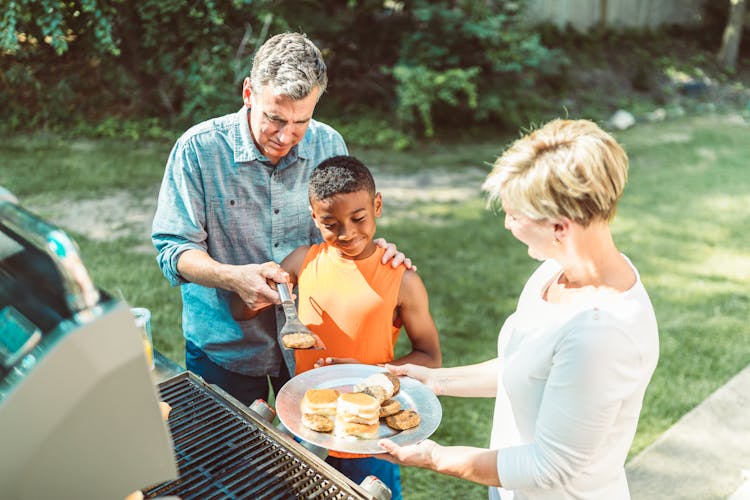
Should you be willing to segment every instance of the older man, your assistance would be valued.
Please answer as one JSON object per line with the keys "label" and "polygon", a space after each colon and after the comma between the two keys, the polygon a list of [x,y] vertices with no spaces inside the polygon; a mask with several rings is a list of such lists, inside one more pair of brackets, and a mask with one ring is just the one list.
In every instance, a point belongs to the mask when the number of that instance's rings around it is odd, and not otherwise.
{"label": "older man", "polygon": [[[348,153],[344,140],[333,128],[312,118],[315,107],[327,84],[326,66],[318,48],[302,33],[284,33],[270,38],[255,54],[250,77],[244,80],[242,92],[243,106],[238,112],[196,124],[178,139],[172,150],[165,170],[152,231],[152,240],[158,252],[157,262],[170,284],[181,287],[183,305],[182,322],[185,343],[187,368],[248,404],[258,398],[269,399],[269,380],[276,392],[293,371],[293,356],[284,356],[278,342],[276,308],[267,306],[279,303],[278,294],[267,282],[287,282],[287,277],[277,264],[296,247],[319,242],[320,236],[309,214],[307,191],[309,175],[317,164],[332,156]],[[230,300],[234,293],[260,313],[250,321],[234,321],[230,311]],[[395,267],[405,259],[391,244],[387,257]]]}

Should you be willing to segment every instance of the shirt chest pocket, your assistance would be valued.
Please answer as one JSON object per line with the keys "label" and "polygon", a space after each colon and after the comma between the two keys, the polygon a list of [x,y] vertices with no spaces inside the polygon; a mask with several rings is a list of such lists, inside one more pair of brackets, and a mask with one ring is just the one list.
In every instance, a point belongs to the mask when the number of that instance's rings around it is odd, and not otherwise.
{"label": "shirt chest pocket", "polygon": [[226,193],[221,196],[211,197],[207,206],[207,212],[206,216],[209,245],[214,244],[224,246],[228,243],[242,245],[257,244],[268,238],[266,234],[269,222],[268,208],[254,201],[246,195],[235,193]]}

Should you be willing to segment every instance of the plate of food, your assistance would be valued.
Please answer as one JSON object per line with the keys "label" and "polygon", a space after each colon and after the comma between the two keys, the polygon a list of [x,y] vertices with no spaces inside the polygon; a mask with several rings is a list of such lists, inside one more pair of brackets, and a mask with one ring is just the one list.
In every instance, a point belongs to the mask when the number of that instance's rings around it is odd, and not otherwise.
{"label": "plate of food", "polygon": [[442,409],[438,399],[429,388],[417,380],[407,377],[395,377],[382,367],[362,364],[342,364],[326,366],[308,371],[294,377],[283,386],[276,397],[276,412],[282,424],[300,439],[330,450],[363,454],[383,453],[383,449],[377,444],[379,439],[387,438],[402,446],[417,443],[427,438],[437,429],[442,417]]}

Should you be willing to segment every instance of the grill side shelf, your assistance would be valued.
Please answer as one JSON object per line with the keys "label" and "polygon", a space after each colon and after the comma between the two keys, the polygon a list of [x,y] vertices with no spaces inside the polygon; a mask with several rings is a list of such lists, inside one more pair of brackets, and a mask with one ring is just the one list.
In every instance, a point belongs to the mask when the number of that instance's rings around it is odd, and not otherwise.
{"label": "grill side shelf", "polygon": [[168,403],[172,409],[167,422],[173,439],[175,457],[179,470],[179,478],[143,490],[145,498],[175,495],[184,500],[197,499],[287,499],[291,498],[353,500],[369,498],[364,492],[360,492],[339,477],[340,473],[280,432],[264,422],[250,410],[222,390],[206,383],[192,372],[186,371],[158,384],[162,400]]}

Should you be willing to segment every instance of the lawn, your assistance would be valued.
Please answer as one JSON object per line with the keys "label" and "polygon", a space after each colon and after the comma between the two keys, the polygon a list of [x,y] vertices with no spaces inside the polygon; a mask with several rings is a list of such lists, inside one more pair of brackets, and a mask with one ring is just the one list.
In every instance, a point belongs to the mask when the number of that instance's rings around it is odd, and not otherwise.
{"label": "lawn", "polygon": [[[646,397],[631,456],[641,450],[689,410],[750,363],[748,284],[750,280],[750,239],[746,225],[750,194],[750,126],[739,117],[705,115],[640,126],[615,134],[627,150],[631,161],[630,180],[613,226],[618,247],[637,265],[655,306],[660,328],[661,358]],[[426,187],[441,175],[454,174],[476,189],[470,195],[448,200],[423,199],[418,187],[397,201],[385,196],[385,215],[379,226],[379,234],[394,242],[416,262],[430,294],[431,310],[440,332],[445,366],[481,361],[493,356],[497,333],[504,318],[512,311],[521,287],[536,264],[526,254],[526,249],[504,230],[501,216],[487,211],[479,191],[480,178],[511,138],[503,136],[489,143],[425,146],[410,152],[352,150],[374,168],[376,178],[418,176]],[[97,285],[115,295],[122,294],[130,304],[151,308],[156,349],[183,364],[179,292],[168,285],[156,266],[147,227],[170,144],[105,141],[64,141],[54,136],[7,137],[0,147],[0,184],[15,193],[25,207],[61,225],[75,237]],[[443,444],[488,445],[492,413],[491,399],[462,400],[442,397],[444,420],[433,438]],[[415,469],[404,469],[404,488],[407,499],[458,498],[485,498],[485,488]],[[109,211],[108,231],[104,235],[86,229]]]}

